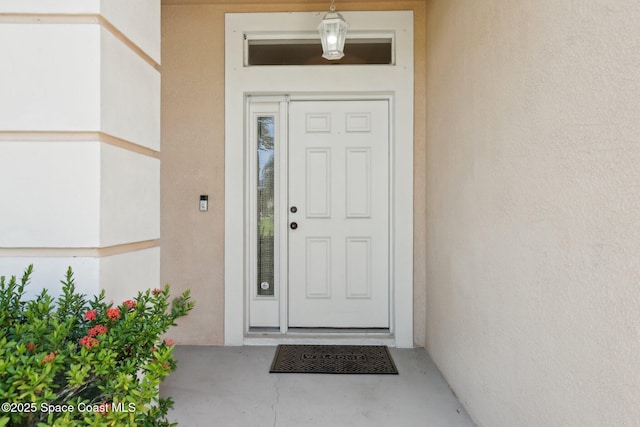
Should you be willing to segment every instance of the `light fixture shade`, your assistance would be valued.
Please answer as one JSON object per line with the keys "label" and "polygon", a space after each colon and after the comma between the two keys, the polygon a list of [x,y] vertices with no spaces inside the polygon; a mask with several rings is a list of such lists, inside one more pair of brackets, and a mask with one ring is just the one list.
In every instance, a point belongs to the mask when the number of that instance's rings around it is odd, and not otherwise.
{"label": "light fixture shade", "polygon": [[321,39],[323,50],[323,57],[329,60],[336,60],[341,58],[345,55],[343,51],[347,32],[349,25],[339,12],[329,12],[324,17],[318,27]]}

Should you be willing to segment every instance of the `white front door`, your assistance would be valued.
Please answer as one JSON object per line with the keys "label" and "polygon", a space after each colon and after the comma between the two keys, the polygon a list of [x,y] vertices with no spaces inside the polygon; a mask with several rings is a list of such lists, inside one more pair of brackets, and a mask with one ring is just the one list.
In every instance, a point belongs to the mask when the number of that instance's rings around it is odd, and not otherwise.
{"label": "white front door", "polygon": [[289,111],[288,242],[289,264],[289,290],[288,313],[290,327],[373,328],[389,328],[389,322],[389,106],[387,100],[367,100],[363,101],[291,101]]}

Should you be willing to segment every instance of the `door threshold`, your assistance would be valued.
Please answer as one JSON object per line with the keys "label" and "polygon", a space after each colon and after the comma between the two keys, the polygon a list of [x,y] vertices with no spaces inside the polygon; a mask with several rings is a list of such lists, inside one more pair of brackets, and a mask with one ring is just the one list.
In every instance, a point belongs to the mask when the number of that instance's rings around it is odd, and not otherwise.
{"label": "door threshold", "polygon": [[304,344],[327,345],[335,344],[346,345],[385,345],[391,347],[395,347],[395,337],[390,333],[389,329],[358,329],[314,328],[290,328],[284,335],[278,328],[251,328],[245,333],[244,340],[244,345],[253,346],[273,346],[281,344]]}

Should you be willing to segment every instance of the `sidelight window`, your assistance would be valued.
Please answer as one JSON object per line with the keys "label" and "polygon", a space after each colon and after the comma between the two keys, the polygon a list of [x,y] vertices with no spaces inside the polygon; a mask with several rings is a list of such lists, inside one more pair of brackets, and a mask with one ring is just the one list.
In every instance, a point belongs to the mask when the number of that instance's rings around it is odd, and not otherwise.
{"label": "sidelight window", "polygon": [[275,171],[274,167],[275,159],[275,140],[274,136],[275,130],[275,117],[258,115],[256,119],[257,175],[257,217],[257,281],[258,287],[257,296],[274,296],[274,285],[275,277],[274,273],[275,259],[274,255],[275,249],[274,241],[275,185]]}

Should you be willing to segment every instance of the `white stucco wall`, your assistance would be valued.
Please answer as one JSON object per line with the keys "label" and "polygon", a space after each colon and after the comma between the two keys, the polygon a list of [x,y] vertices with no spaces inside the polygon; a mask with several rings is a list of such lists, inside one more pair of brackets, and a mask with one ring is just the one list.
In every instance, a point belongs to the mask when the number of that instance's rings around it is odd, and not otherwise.
{"label": "white stucco wall", "polygon": [[103,28],[101,32],[100,92],[101,106],[101,131],[117,137],[157,151],[160,151],[160,73],[110,32]]}
{"label": "white stucco wall", "polygon": [[67,266],[75,268],[78,286],[86,293],[95,293],[101,289],[119,296],[133,297],[140,286],[159,287],[160,187],[160,76],[158,68],[160,37],[160,0],[76,1],[8,0],[0,3],[0,81],[0,276],[20,275],[27,265],[34,264],[35,274],[30,293],[47,286],[56,295]]}
{"label": "white stucco wall", "polygon": [[3,65],[0,71],[0,131],[40,131],[97,130],[100,125],[100,29],[98,25],[81,23],[75,24],[46,25],[34,23],[8,22],[0,24],[0,50]]}
{"label": "white stucco wall", "polygon": [[[161,288],[165,285],[160,283],[160,248],[156,247],[143,250],[134,251],[116,255],[104,257],[100,259],[100,279],[101,283],[106,283],[110,285],[106,292],[107,301],[112,301],[116,304],[121,304],[124,300],[134,298],[139,292],[143,292],[148,289]],[[171,294],[176,295],[176,291]]]}
{"label": "white stucco wall", "polygon": [[43,248],[98,247],[100,239],[100,143],[84,141],[0,141],[0,226],[0,248]]}
{"label": "white stucco wall", "polygon": [[100,268],[100,259],[93,257],[80,257],[70,256],[30,258],[17,256],[18,257],[0,257],[0,276],[4,276],[7,283],[13,275],[20,281],[27,267],[32,263],[34,268],[29,283],[25,288],[25,300],[35,298],[46,288],[49,295],[57,298],[61,293],[62,286],[60,282],[65,279],[68,267],[72,268],[76,292],[88,295],[97,294]]}
{"label": "white stucco wall", "polygon": [[54,1],[46,0],[3,0],[0,10],[4,13],[21,14],[19,13],[38,14],[51,14],[55,13],[60,14],[97,13],[99,10],[101,0],[58,0]]}
{"label": "white stucco wall", "polygon": [[[29,283],[25,290],[25,299],[35,298],[45,287],[50,295],[56,297],[60,295],[61,287],[60,281],[64,279],[68,267],[72,268],[74,281],[77,292],[90,296],[98,293],[100,285],[106,288],[106,301],[121,304],[124,300],[133,298],[139,293],[147,289],[160,288],[160,247],[150,248],[101,257],[89,256],[47,256],[35,258],[26,256],[0,257],[0,276],[4,276],[7,281],[13,276],[20,280],[28,265],[33,263],[34,269]],[[56,255],[52,250],[51,254]]]}
{"label": "white stucco wall", "polygon": [[137,242],[158,239],[160,235],[160,160],[147,156],[102,143],[101,150],[101,185],[100,189],[101,207],[100,224],[101,246],[107,247],[132,242]]}
{"label": "white stucco wall", "polygon": [[152,58],[155,62],[160,63],[160,43],[161,39],[160,30],[160,26],[161,0],[100,0],[100,13],[115,26],[143,51]]}
{"label": "white stucco wall", "polygon": [[0,7],[0,13],[20,15],[28,14],[40,16],[55,15],[101,15],[143,51],[157,62],[160,62],[160,0],[54,0],[2,0]]}
{"label": "white stucco wall", "polygon": [[427,67],[427,272],[427,349],[479,426],[493,427],[532,426],[637,426],[640,419],[640,29],[640,3],[636,0],[572,1],[428,0]]}
{"label": "white stucco wall", "polygon": [[0,24],[0,48],[5,62],[13,66],[3,68],[0,75],[0,91],[2,98],[0,105],[0,131],[101,131],[155,150],[160,150],[160,73],[109,31],[97,24],[71,23],[52,24],[10,23]]}

